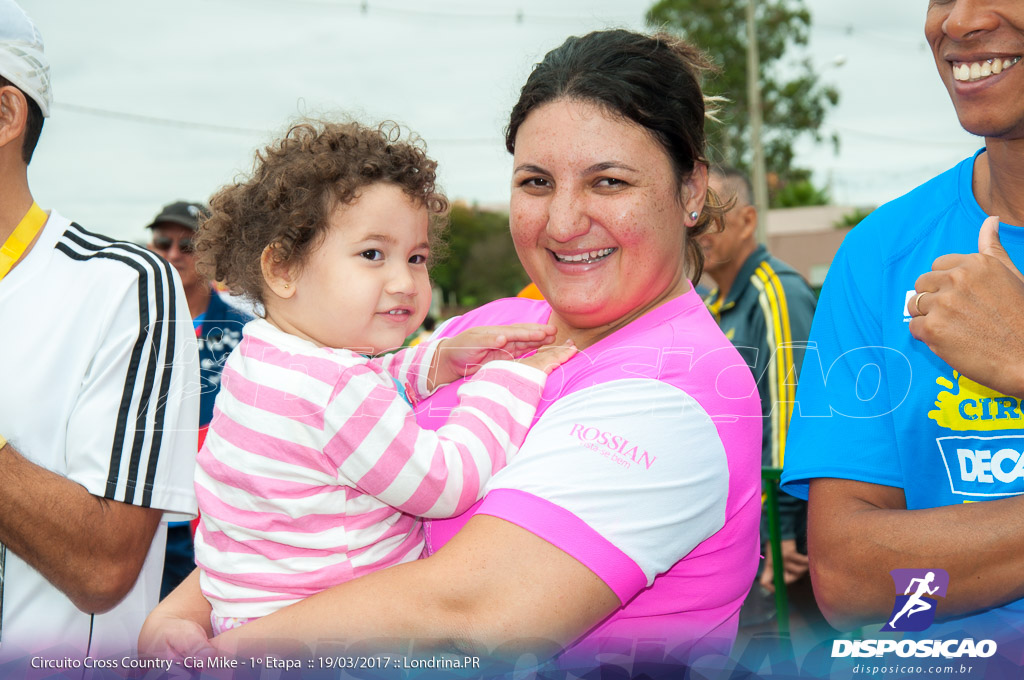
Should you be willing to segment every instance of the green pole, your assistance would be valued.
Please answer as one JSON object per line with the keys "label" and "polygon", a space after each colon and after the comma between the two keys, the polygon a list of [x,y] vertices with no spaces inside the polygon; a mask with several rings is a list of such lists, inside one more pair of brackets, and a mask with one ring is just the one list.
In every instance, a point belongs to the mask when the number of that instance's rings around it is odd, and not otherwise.
{"label": "green pole", "polygon": [[782,469],[777,467],[766,467],[762,467],[762,479],[765,483],[767,497],[766,500],[770,543],[775,591],[774,595],[776,610],[778,630],[781,635],[789,635],[789,621],[788,602],[784,574],[779,521],[779,503],[778,499],[779,485]]}

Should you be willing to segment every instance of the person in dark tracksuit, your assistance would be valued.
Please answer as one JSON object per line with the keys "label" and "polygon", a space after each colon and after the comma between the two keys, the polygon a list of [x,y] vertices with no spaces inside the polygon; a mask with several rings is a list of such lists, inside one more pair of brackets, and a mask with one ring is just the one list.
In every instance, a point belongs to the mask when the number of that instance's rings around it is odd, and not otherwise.
{"label": "person in dark tracksuit", "polygon": [[[815,294],[799,273],[772,255],[755,237],[758,218],[748,176],[733,168],[717,167],[710,170],[709,183],[723,202],[734,201],[726,216],[724,229],[701,237],[706,259],[704,271],[713,278],[716,285],[704,299],[722,329],[750,367],[757,382],[763,418],[762,466],[781,467],[784,460],[787,429],[794,406],[797,381],[816,301]],[[806,548],[806,502],[784,493],[779,493],[780,523],[785,580],[788,585],[806,577],[808,567]],[[755,623],[772,612],[769,594],[774,590],[766,516],[763,512],[761,533],[765,559],[760,574],[741,615],[741,623]]]}

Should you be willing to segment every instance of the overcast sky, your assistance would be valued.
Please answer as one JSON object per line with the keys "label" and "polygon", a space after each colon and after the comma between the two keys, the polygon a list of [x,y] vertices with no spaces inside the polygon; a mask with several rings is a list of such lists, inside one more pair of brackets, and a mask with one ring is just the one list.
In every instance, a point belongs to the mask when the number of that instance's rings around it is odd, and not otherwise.
{"label": "overcast sky", "polygon": [[[488,205],[508,202],[510,166],[500,133],[530,66],[569,35],[607,27],[641,28],[649,0],[178,0],[170,4],[144,0],[19,0],[42,31],[52,69],[55,103],[29,174],[36,200],[91,229],[136,240],[163,203],[182,198],[202,200],[251,165],[252,152],[284,129],[286,121],[298,115],[348,113],[367,121],[395,119],[420,133],[441,165],[441,180],[450,196]],[[983,142],[960,130],[922,35],[926,0],[805,0],[815,19],[810,56],[821,66],[823,78],[840,88],[842,101],[826,122],[825,133],[838,132],[843,144],[837,156],[829,146],[800,145],[798,163],[815,169],[819,183],[829,183],[837,203],[872,206],[893,198],[973,152]]]}

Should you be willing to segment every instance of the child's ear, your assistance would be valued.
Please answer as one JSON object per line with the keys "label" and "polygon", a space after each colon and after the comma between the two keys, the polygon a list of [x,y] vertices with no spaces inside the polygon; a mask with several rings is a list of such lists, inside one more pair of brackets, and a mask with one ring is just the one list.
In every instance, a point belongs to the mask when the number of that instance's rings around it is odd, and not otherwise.
{"label": "child's ear", "polygon": [[284,299],[292,298],[296,291],[294,273],[291,266],[286,262],[278,261],[276,254],[278,243],[272,243],[265,248],[261,255],[261,271],[268,290],[278,297]]}

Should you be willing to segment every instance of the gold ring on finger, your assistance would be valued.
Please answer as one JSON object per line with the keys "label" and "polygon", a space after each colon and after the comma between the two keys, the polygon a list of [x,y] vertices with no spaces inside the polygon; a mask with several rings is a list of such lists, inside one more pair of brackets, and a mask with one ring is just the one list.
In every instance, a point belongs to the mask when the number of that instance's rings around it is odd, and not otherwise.
{"label": "gold ring on finger", "polygon": [[920,307],[920,302],[924,295],[930,291],[924,291],[917,294],[914,299],[914,306],[916,311],[919,316],[923,316],[924,314]]}

